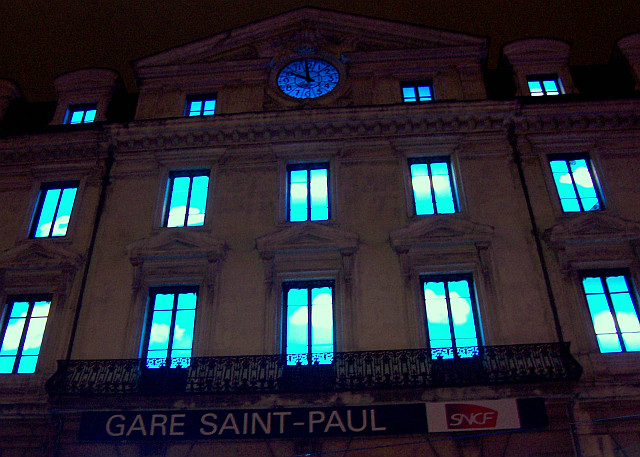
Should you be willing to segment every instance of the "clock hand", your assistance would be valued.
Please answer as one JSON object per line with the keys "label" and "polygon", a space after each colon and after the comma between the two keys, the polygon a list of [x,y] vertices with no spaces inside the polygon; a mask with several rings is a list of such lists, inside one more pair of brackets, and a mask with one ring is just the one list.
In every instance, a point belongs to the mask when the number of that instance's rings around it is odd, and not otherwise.
{"label": "clock hand", "polygon": [[313,80],[314,79],[310,78],[309,70],[308,61],[307,59],[304,60],[305,64],[305,70],[306,78],[307,82],[312,82]]}
{"label": "clock hand", "polygon": [[307,81],[308,82],[313,82],[313,79],[307,76],[302,75],[297,73],[290,72],[290,75],[301,78]]}

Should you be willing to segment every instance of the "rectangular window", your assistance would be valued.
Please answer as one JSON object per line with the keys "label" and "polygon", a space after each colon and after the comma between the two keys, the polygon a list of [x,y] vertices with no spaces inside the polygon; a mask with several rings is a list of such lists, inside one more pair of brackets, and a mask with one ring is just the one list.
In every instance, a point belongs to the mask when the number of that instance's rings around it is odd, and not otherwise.
{"label": "rectangular window", "polygon": [[77,105],[70,105],[65,116],[64,124],[92,123],[95,119],[97,104],[79,104]]}
{"label": "rectangular window", "polygon": [[473,290],[473,282],[470,274],[454,274],[450,275],[424,276],[420,279],[423,287],[426,321],[426,328],[430,347],[433,358],[439,358],[470,357],[478,354],[478,342],[479,328]]}
{"label": "rectangular window", "polygon": [[0,335],[0,374],[21,373],[34,373],[42,342],[50,306],[50,297],[33,296],[31,297],[17,297],[9,299],[4,311]]}
{"label": "rectangular window", "polygon": [[291,164],[287,166],[288,184],[288,218],[290,222],[326,220],[330,219],[329,190],[328,183],[329,165],[325,163],[321,164]]}
{"label": "rectangular window", "polygon": [[185,287],[169,287],[155,288],[150,291],[149,309],[144,341],[143,357],[148,368],[158,368],[164,366],[168,366],[172,368],[189,366],[192,352],[198,289],[197,287],[183,286]]}
{"label": "rectangular window", "polygon": [[594,329],[600,350],[603,353],[640,351],[640,326],[638,308],[638,304],[629,275],[626,271],[610,270],[606,271],[585,272],[581,274],[583,288],[591,316]]}
{"label": "rectangular window", "polygon": [[187,171],[176,171],[170,172],[167,190],[167,195],[164,219],[164,226],[169,227],[200,226],[204,225],[207,201],[209,178],[209,170],[189,170]]}
{"label": "rectangular window", "polygon": [[283,320],[283,345],[286,353],[288,365],[306,364],[332,364],[334,347],[333,316],[334,286],[333,281],[309,281],[305,282],[283,283],[283,301],[284,305]]}
{"label": "rectangular window", "polygon": [[574,154],[570,155],[551,156],[549,160],[554,181],[560,200],[561,205],[564,212],[570,212],[593,211],[602,209],[602,199],[600,191],[596,185],[596,181],[589,157],[585,154]]}
{"label": "rectangular window", "polygon": [[445,214],[450,214],[458,211],[454,190],[451,166],[449,158],[443,157],[435,158],[421,158],[408,160],[411,176],[416,215]]}
{"label": "rectangular window", "polygon": [[215,94],[210,94],[208,95],[201,95],[191,96],[187,98],[185,109],[185,116],[189,117],[200,116],[209,116],[214,115],[215,111],[217,95]]}
{"label": "rectangular window", "polygon": [[557,75],[534,75],[532,76],[528,76],[528,85],[531,96],[545,96],[558,95],[564,93],[559,79]]}
{"label": "rectangular window", "polygon": [[58,237],[66,235],[70,218],[78,187],[78,181],[47,183],[42,185],[39,193],[30,234],[32,238],[47,237]]}
{"label": "rectangular window", "polygon": [[403,102],[408,103],[430,101],[434,99],[433,87],[431,83],[426,81],[416,81],[412,82],[406,82],[402,83]]}

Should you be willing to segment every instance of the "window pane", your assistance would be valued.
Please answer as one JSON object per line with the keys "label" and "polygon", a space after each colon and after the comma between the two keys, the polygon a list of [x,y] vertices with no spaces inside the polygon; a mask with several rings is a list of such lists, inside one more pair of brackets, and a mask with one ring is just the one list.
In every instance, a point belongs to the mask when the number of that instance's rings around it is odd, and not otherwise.
{"label": "window pane", "polygon": [[96,110],[94,109],[90,109],[85,112],[84,121],[82,122],[86,123],[90,123],[94,121],[96,113]]}
{"label": "window pane", "polygon": [[45,329],[50,305],[49,301],[40,300],[38,301],[17,301],[9,304],[8,317],[4,332],[0,337],[2,341],[0,348],[0,373],[34,373]]}
{"label": "window pane", "polygon": [[[286,290],[286,345],[287,363],[290,365],[299,363],[306,364],[310,362],[324,364],[333,362],[333,288],[329,286],[314,287],[312,281],[308,287],[304,285]],[[311,321],[308,320],[311,313]]]}
{"label": "window pane", "polygon": [[544,88],[548,96],[549,95],[558,95],[559,93],[558,87],[556,81],[554,80],[544,80],[543,82]]}
{"label": "window pane", "polygon": [[312,289],[312,352],[333,352],[333,325],[331,288],[327,287],[317,288]]}
{"label": "window pane", "polygon": [[204,102],[203,115],[205,116],[212,115],[216,112],[215,111],[216,100],[208,100]]}
{"label": "window pane", "polygon": [[191,101],[189,107],[189,116],[199,116],[201,112],[202,106],[202,101]]}
{"label": "window pane", "polygon": [[290,221],[294,222],[307,220],[307,170],[292,170],[290,173],[290,186],[289,190],[290,198]]}
{"label": "window pane", "polygon": [[187,349],[190,351],[193,345],[193,338],[195,318],[195,309],[190,310],[185,310],[177,311],[174,330],[173,349]]}
{"label": "window pane", "polygon": [[603,353],[621,352],[622,351],[618,337],[616,334],[604,334],[602,335],[597,335],[597,338],[600,350]]}
{"label": "window pane", "polygon": [[173,186],[169,202],[169,214],[167,223],[167,227],[180,227],[184,226],[187,200],[189,193],[189,188],[191,180],[189,177],[175,177],[173,180]]}
{"label": "window pane", "polygon": [[206,208],[208,188],[209,178],[208,176],[194,176],[193,180],[187,225],[190,226],[200,226],[204,224]]}
{"label": "window pane", "polygon": [[413,102],[417,101],[415,88],[413,87],[402,87],[404,102]]}
{"label": "window pane", "polygon": [[540,82],[538,81],[529,81],[528,83],[530,92],[532,96],[539,96],[543,95],[542,87]]}
{"label": "window pane", "polygon": [[46,316],[39,318],[32,318],[29,322],[25,340],[23,346],[22,355],[33,355],[37,356],[39,353],[42,341],[47,320]]}
{"label": "window pane", "polygon": [[40,213],[36,227],[37,227],[35,235],[37,237],[46,237],[50,236],[52,225],[61,192],[61,189],[50,189],[44,191],[44,201]]}
{"label": "window pane", "polygon": [[51,236],[62,236],[66,235],[67,230],[77,190],[76,188],[67,188],[62,191],[59,206]]}
{"label": "window pane", "polygon": [[[608,275],[604,274],[599,276],[585,276],[582,281],[594,328],[601,352],[611,352],[636,351],[640,350],[640,322],[637,311],[637,307],[629,287],[629,279],[623,274],[616,274]],[[625,344],[621,346],[620,340]]]}
{"label": "window pane", "polygon": [[416,214],[420,215],[433,214],[435,211],[434,204],[431,193],[431,184],[429,176],[428,165],[426,164],[411,164],[412,184],[414,194],[414,198],[416,209]]}
{"label": "window pane", "polygon": [[550,160],[550,165],[562,207],[564,212],[592,211],[601,209],[601,202],[592,175],[589,162],[587,158],[576,157],[570,160],[562,159]]}
{"label": "window pane", "polygon": [[73,124],[81,123],[84,113],[84,111],[73,111],[71,114],[70,122],[68,123]]}
{"label": "window pane", "polygon": [[418,88],[418,92],[419,100],[422,101],[428,101],[432,99],[431,92],[431,88],[428,86],[419,86]]}
{"label": "window pane", "polygon": [[169,348],[169,343],[170,328],[172,317],[172,311],[154,311],[153,313],[148,346],[149,351]]}
{"label": "window pane", "polygon": [[433,162],[431,166],[432,177],[436,203],[437,213],[442,214],[455,213],[455,208],[451,184],[451,180],[449,174],[448,164],[441,162]]}
{"label": "window pane", "polygon": [[445,289],[443,282],[424,282],[425,305],[429,337],[432,347],[452,347],[451,331]]}
{"label": "window pane", "polygon": [[314,169],[310,171],[311,211],[311,220],[328,220],[328,184],[327,169]]}

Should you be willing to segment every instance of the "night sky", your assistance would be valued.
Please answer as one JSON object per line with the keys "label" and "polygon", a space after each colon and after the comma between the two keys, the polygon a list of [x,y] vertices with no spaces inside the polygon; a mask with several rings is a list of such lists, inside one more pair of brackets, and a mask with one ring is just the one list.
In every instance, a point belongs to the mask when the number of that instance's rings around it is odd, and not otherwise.
{"label": "night sky", "polygon": [[602,64],[609,60],[615,40],[632,33],[640,32],[640,0],[540,0],[534,1],[510,0],[342,0],[310,1],[288,0],[273,1],[265,0],[172,1],[164,0],[0,0],[0,77],[16,81],[28,101],[54,100],[53,79],[60,74],[87,67],[106,67],[120,72],[129,91],[136,91],[131,65],[132,61],[155,53],[303,6],[311,6],[490,37],[489,67],[495,67],[500,50],[504,44],[519,38],[544,36],[568,41],[572,46],[571,65]]}

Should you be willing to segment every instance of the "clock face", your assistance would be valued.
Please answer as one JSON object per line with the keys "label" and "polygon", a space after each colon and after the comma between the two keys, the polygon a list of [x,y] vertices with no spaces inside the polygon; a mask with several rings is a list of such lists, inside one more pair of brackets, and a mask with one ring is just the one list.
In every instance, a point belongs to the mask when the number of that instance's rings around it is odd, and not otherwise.
{"label": "clock face", "polygon": [[337,85],[339,81],[339,70],[333,65],[325,60],[310,57],[292,61],[282,68],[277,77],[277,85],[283,93],[291,97],[299,99],[309,99],[321,97],[331,92]]}

